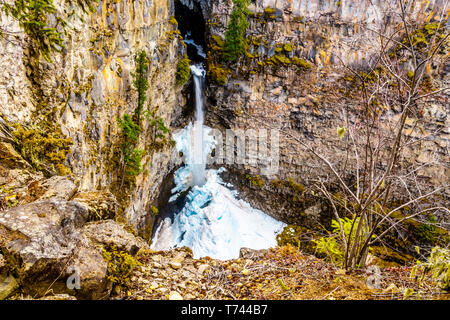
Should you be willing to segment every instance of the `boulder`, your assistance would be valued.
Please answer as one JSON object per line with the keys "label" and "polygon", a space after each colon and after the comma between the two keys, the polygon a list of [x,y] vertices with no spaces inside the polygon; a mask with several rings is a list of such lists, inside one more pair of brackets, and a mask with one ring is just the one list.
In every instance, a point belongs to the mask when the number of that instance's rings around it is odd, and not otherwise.
{"label": "boulder", "polygon": [[27,203],[41,199],[47,199],[51,198],[69,200],[76,193],[77,187],[75,183],[67,177],[63,176],[54,176],[48,179],[37,180],[30,183],[27,187],[26,195],[23,200]]}
{"label": "boulder", "polygon": [[54,198],[69,200],[74,195],[77,190],[77,187],[73,181],[66,177],[62,176],[54,176],[42,182],[42,185],[46,190],[42,197],[43,199],[55,197]]}
{"label": "boulder", "polygon": [[50,293],[57,294],[68,294],[83,299],[103,299],[109,297],[112,285],[107,278],[107,262],[103,259],[102,249],[104,245],[116,244],[119,250],[124,250],[133,255],[141,248],[149,248],[146,243],[125,230],[122,226],[111,220],[86,224],[89,213],[81,203],[53,198],[16,207],[0,213],[0,248],[5,256],[3,260],[8,262],[7,266],[13,272],[24,292],[34,298],[45,296]]}
{"label": "boulder", "polygon": [[8,262],[9,268],[15,272],[19,281],[26,292],[30,292],[32,296],[45,294],[46,290],[49,290],[53,282],[60,284],[57,280],[61,279],[66,265],[73,256],[79,246],[80,236],[76,229],[84,224],[87,218],[87,211],[80,205],[76,203],[58,199],[49,199],[28,204],[13,208],[0,213],[0,248]]}
{"label": "boulder", "polygon": [[115,197],[111,192],[107,191],[100,191],[98,192],[80,192],[75,195],[72,200],[80,203],[85,206],[89,213],[89,220],[109,219],[113,219],[118,211],[119,205]]}
{"label": "boulder", "polygon": [[85,225],[82,230],[83,234],[94,243],[101,246],[106,246],[115,245],[119,251],[125,251],[134,256],[140,249],[147,250],[149,249],[149,245],[142,239],[125,230],[123,226],[112,220],[102,220],[104,221],[91,222]]}

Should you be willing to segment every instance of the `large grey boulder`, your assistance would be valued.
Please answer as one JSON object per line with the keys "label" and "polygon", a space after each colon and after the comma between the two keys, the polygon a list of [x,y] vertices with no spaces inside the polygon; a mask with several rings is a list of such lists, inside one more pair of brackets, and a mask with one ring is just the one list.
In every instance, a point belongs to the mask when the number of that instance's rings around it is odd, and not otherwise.
{"label": "large grey boulder", "polygon": [[0,212],[0,247],[9,275],[16,279],[24,292],[32,297],[37,298],[51,294],[68,294],[83,299],[103,299],[109,297],[112,285],[108,278],[108,265],[103,256],[104,248],[113,244],[120,250],[133,255],[141,248],[145,249],[149,246],[141,239],[130,233],[114,221],[108,220],[88,223],[89,213],[84,204],[57,198],[52,198],[31,203]]}

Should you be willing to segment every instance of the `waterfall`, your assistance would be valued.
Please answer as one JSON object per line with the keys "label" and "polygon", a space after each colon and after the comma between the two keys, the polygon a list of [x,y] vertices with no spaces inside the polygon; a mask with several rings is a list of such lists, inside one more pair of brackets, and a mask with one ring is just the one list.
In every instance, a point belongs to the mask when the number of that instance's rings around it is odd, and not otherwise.
{"label": "waterfall", "polygon": [[194,185],[202,186],[205,182],[206,155],[203,151],[203,124],[204,120],[203,99],[203,81],[206,73],[202,65],[192,65],[191,70],[193,74],[195,94],[195,120],[192,133],[194,138],[191,140],[193,144],[193,164],[192,177]]}
{"label": "waterfall", "polygon": [[186,246],[192,249],[195,258],[207,256],[217,259],[230,259],[239,258],[240,248],[263,249],[276,246],[276,235],[283,230],[285,224],[272,218],[263,212],[253,208],[246,202],[238,198],[237,192],[231,189],[231,185],[222,181],[219,174],[226,169],[206,169],[207,158],[216,145],[211,129],[204,125],[203,92],[202,88],[206,72],[201,65],[191,65],[195,89],[195,121],[179,131],[173,134],[177,151],[183,154],[185,165],[176,171],[174,177],[175,186],[172,190],[171,202],[182,199],[183,207],[178,209],[174,214],[173,218],[167,217],[158,226],[152,240],[151,249],[156,250],[166,250]]}

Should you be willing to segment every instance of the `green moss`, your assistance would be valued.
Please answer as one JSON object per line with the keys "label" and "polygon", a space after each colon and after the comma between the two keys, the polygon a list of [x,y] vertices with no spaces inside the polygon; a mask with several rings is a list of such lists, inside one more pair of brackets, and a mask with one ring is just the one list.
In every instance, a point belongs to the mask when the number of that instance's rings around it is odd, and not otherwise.
{"label": "green moss", "polygon": [[40,171],[44,171],[50,174],[58,173],[59,174],[66,174],[70,172],[64,165],[67,155],[71,151],[72,139],[66,137],[62,134],[61,130],[42,123],[40,126],[25,128],[20,124],[14,124],[15,130],[11,133],[13,134],[16,146],[23,158],[27,160],[34,168]]}
{"label": "green moss", "polygon": [[179,86],[183,85],[189,80],[190,76],[190,64],[189,66],[190,61],[186,55],[183,59],[179,60],[178,65],[177,63],[176,82]]}
{"label": "green moss", "polygon": [[261,188],[264,186],[264,181],[263,181],[260,176],[261,175],[251,176],[248,174],[247,173],[246,178],[254,187]]}
{"label": "green moss", "polygon": [[[447,245],[450,241],[450,236],[449,232],[445,229],[438,226],[436,219],[433,215],[428,215],[428,222],[423,223],[414,219],[405,219],[402,223],[407,229],[409,237],[415,240],[425,244],[434,245]],[[405,217],[407,213],[395,212],[390,216],[394,219],[400,220]]]}
{"label": "green moss", "polygon": [[152,213],[154,215],[158,215],[159,213],[159,209],[154,206],[151,207]]}
{"label": "green moss", "polygon": [[270,64],[288,66],[290,63],[291,65],[291,60],[287,57],[281,54],[277,54],[268,59],[268,63]]}
{"label": "green moss", "polygon": [[295,194],[300,194],[304,192],[305,191],[305,187],[301,184],[296,182],[291,178],[290,177],[287,181],[288,185]]}
{"label": "green moss", "polygon": [[434,22],[434,23],[425,24],[424,29],[429,36],[434,35],[439,28],[439,24],[438,22]]}
{"label": "green moss", "polygon": [[175,17],[171,16],[173,17],[170,17],[169,22],[170,23],[176,26],[178,26],[178,23]]}
{"label": "green moss", "polygon": [[404,265],[414,260],[414,259],[411,255],[402,253],[389,248],[384,246],[370,246],[369,252],[373,255],[382,260],[382,266],[387,266]]}
{"label": "green moss", "polygon": [[312,68],[311,64],[304,59],[303,58],[293,57],[292,59],[292,63],[298,67],[299,69],[304,70],[308,70]]}
{"label": "green moss", "polygon": [[107,278],[113,283],[119,285],[125,285],[129,282],[131,273],[140,263],[132,256],[125,251],[119,250],[116,245],[107,245],[103,250],[103,256],[108,265],[107,270]]}
{"label": "green moss", "polygon": [[291,44],[287,43],[286,45],[285,43],[283,47],[284,51],[288,52],[292,52],[293,49]]}
{"label": "green moss", "polygon": [[225,43],[224,39],[221,36],[217,35],[212,35],[211,38],[212,40],[210,44],[210,48],[215,51],[222,51]]}
{"label": "green moss", "polygon": [[283,231],[276,236],[278,246],[283,246],[289,244],[299,248],[304,251],[311,253],[314,253],[315,249],[315,244],[311,241],[315,239],[316,233],[302,226],[290,224],[283,229]]}
{"label": "green moss", "polygon": [[255,54],[251,54],[248,50],[247,52],[246,50],[245,55],[248,59],[253,59],[258,58],[258,54],[257,53]]}
{"label": "green moss", "polygon": [[296,202],[302,200],[302,196],[305,190],[305,188],[302,184],[295,182],[296,181],[291,178],[286,179],[288,180],[284,180],[276,179],[270,181],[271,185],[276,188],[289,188],[293,196],[292,201]]}
{"label": "green moss", "polygon": [[264,11],[264,17],[269,20],[274,20],[276,18],[275,14],[276,10],[277,9],[273,8],[268,7],[270,8],[265,8]]}
{"label": "green moss", "polygon": [[227,81],[228,74],[230,73],[230,70],[218,64],[213,63],[209,63],[208,66],[208,77],[215,83],[219,85],[225,85]]}

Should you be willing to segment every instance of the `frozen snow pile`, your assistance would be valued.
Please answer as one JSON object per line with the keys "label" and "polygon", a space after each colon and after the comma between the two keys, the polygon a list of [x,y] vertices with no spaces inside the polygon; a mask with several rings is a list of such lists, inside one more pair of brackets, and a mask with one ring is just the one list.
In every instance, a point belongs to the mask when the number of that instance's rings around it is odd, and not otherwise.
{"label": "frozen snow pile", "polygon": [[[173,195],[170,201],[174,201],[182,192],[191,188],[186,196],[187,200],[185,205],[180,212],[176,213],[173,222],[167,217],[159,226],[152,241],[152,250],[166,250],[186,246],[191,248],[194,254],[194,258],[208,256],[212,258],[225,260],[239,257],[240,248],[245,247],[255,249],[262,249],[276,246],[276,235],[284,229],[285,224],[274,219],[263,212],[253,208],[243,200],[238,200],[236,192],[229,189],[219,176],[220,172],[225,169],[214,170],[212,169],[206,170],[205,182],[202,186],[194,185],[193,180],[193,172],[197,169],[196,164],[192,162],[193,157],[191,153],[194,127],[190,125],[174,135],[177,150],[184,153],[186,165],[178,170],[175,175],[175,182],[176,186],[172,191]],[[215,143],[213,137],[209,135],[210,128],[203,126],[203,152],[205,161],[207,156],[214,147]]]}

